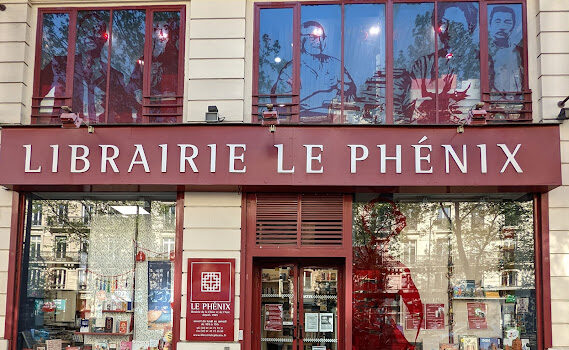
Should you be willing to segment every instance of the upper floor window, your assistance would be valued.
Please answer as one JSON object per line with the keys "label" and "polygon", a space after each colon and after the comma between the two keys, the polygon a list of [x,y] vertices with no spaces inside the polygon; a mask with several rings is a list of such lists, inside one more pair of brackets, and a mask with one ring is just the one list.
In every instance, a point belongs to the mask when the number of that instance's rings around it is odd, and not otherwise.
{"label": "upper floor window", "polygon": [[181,122],[183,86],[183,35],[184,13],[181,7],[111,9],[83,10],[79,9],[59,10],[40,10],[39,19],[37,52],[32,111],[32,122],[37,123],[59,123],[60,107],[67,105],[88,123],[170,123]]}
{"label": "upper floor window", "polygon": [[487,0],[473,1],[450,1],[435,0],[422,2],[367,3],[363,4],[346,3],[320,4],[285,3],[256,6],[257,26],[255,42],[255,68],[253,107],[254,118],[261,117],[267,103],[275,105],[281,122],[375,124],[431,124],[470,123],[471,117],[470,110],[480,102],[484,102],[491,118],[497,120],[531,120],[531,97],[527,87],[524,39],[525,4]]}

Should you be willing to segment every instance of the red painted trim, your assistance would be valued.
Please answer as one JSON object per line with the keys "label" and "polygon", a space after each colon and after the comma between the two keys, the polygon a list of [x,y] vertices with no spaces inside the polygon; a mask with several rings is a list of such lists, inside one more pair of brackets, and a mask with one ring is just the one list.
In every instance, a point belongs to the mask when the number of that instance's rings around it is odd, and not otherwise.
{"label": "red painted trim", "polygon": [[243,332],[243,339],[238,342],[243,345],[245,342],[245,323],[246,325],[245,315],[247,312],[246,304],[244,301],[246,297],[247,289],[247,278],[246,280],[247,272],[246,274],[247,268],[246,259],[247,255],[246,234],[248,225],[247,224],[247,212],[246,208],[247,204],[247,195],[244,193],[242,193],[241,200],[241,242],[240,265],[240,287],[239,294],[240,298],[239,317],[239,330]]}
{"label": "red painted trim", "polygon": [[23,235],[21,234],[25,219],[25,195],[13,191],[12,198],[12,211],[10,229],[10,247],[9,256],[6,304],[6,313],[4,338],[9,341],[8,349],[16,349],[17,343],[17,330],[19,311],[19,302],[21,267],[21,251]]}
{"label": "red painted trim", "polygon": [[176,226],[175,249],[174,274],[174,289],[173,322],[173,349],[177,349],[177,344],[180,340],[181,301],[183,258],[183,237],[184,215],[184,192],[180,191],[177,193],[176,206]]}
{"label": "red painted trim", "polygon": [[[342,298],[344,314],[344,324],[346,349],[352,349],[352,329],[353,325],[352,316],[353,318],[352,301],[353,286],[352,282],[353,270],[352,260],[353,262],[352,221],[352,207],[353,195],[344,195],[344,248],[346,252],[343,283],[344,297]],[[341,305],[338,309],[342,310]]]}
{"label": "red painted trim", "polygon": [[541,228],[539,232],[541,236],[539,244],[541,249],[541,283],[538,284],[541,289],[542,295],[541,301],[542,305],[542,322],[541,327],[538,327],[538,332],[542,330],[543,347],[548,348],[552,347],[552,329],[551,306],[551,293],[550,270],[550,253],[549,230],[549,211],[548,194],[546,193],[540,195],[536,195],[540,198],[539,217]]}
{"label": "red painted trim", "polygon": [[114,12],[112,8],[109,15],[108,33],[107,62],[107,68],[106,85],[105,96],[108,96],[105,101],[105,113],[104,111],[105,119],[104,123],[108,123],[109,117],[109,110],[110,90],[110,76],[111,72],[112,48],[113,37],[112,35],[114,20],[113,22]]}
{"label": "red painted trim", "polygon": [[385,94],[386,98],[386,124],[394,124],[394,117],[393,113],[394,109],[393,104],[394,87],[393,80],[393,68],[394,64],[393,53],[394,48],[393,39],[393,5],[391,1],[385,6],[386,30],[385,44],[386,60],[386,90]]}

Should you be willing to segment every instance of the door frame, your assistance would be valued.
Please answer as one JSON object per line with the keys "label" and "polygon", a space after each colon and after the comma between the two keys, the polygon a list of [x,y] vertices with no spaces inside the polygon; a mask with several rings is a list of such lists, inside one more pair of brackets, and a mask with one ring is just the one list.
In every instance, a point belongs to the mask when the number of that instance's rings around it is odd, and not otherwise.
{"label": "door frame", "polygon": [[[346,307],[346,303],[345,299],[346,295],[346,259],[340,257],[328,258],[287,258],[283,257],[275,258],[265,258],[259,257],[253,259],[253,274],[252,283],[253,287],[252,292],[253,301],[251,311],[251,331],[250,348],[254,350],[260,350],[261,322],[261,301],[262,287],[261,270],[264,268],[273,268],[279,266],[294,266],[297,276],[297,283],[293,303],[296,303],[295,317],[297,324],[304,321],[296,318],[302,317],[303,304],[299,299],[303,290],[304,284],[304,279],[299,276],[303,269],[312,267],[323,268],[334,268],[338,269],[337,284],[337,350],[345,349],[346,321],[345,313]],[[304,326],[302,330],[296,329],[293,344],[298,344],[298,349],[301,349],[301,340],[304,335],[297,333],[300,331],[304,333]]]}

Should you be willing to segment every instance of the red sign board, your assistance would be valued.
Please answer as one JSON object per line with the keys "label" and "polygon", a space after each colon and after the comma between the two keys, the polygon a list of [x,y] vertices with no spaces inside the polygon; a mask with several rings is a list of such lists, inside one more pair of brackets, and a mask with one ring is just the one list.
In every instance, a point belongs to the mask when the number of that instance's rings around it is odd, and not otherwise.
{"label": "red sign board", "polygon": [[0,185],[119,185],[280,186],[284,185],[307,186],[495,186],[503,188],[514,186],[555,187],[561,184],[559,127],[555,125],[469,126],[461,134],[453,126],[392,126],[370,127],[348,126],[291,126],[279,125],[273,134],[261,125],[186,125],[168,127],[146,126],[97,126],[91,135],[85,128],[73,129],[27,127],[3,128],[0,155]]}
{"label": "red sign board", "polygon": [[467,303],[468,329],[487,329],[487,320],[486,316],[487,310],[485,303]]}
{"label": "red sign board", "polygon": [[188,259],[188,286],[187,335],[188,341],[234,341],[234,314],[235,278],[235,259]]}

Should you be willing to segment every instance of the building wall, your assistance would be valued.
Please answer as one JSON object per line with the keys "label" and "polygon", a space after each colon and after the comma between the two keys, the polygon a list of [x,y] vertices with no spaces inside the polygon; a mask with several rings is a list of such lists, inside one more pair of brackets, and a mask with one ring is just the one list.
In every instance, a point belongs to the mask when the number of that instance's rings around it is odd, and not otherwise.
{"label": "building wall", "polygon": [[[184,199],[184,220],[182,294],[180,343],[178,345],[178,350],[217,350],[227,346],[232,350],[241,348],[238,342],[240,299],[240,269],[241,247],[241,194],[236,192],[186,192]],[[184,342],[187,338],[186,334],[187,284],[187,258],[234,258],[236,263],[235,290],[235,334],[233,343],[221,343],[209,342],[205,343],[193,342]]]}
{"label": "building wall", "polygon": [[[7,286],[8,280],[9,253],[10,243],[10,236],[12,212],[12,204],[14,192],[8,190],[1,186],[0,187],[0,270],[0,350],[4,350],[8,348],[8,341],[3,339],[5,329],[6,309]],[[0,131],[0,148],[1,146],[1,129]]]}
{"label": "building wall", "polygon": [[[569,95],[569,25],[569,1],[562,1],[541,0],[535,5],[536,37],[537,48],[533,53],[537,61],[537,85],[534,89],[534,99],[538,100],[536,110],[545,122],[554,120],[559,112],[557,102]],[[567,291],[569,287],[569,223],[566,218],[569,214],[569,124],[566,120],[560,127],[561,141],[561,153],[563,185],[549,193],[550,249],[551,273],[552,332],[554,349],[569,349],[569,295]],[[529,40],[534,40],[530,35]]]}

